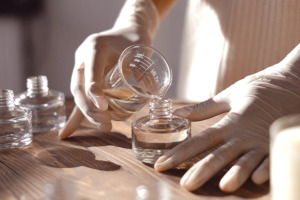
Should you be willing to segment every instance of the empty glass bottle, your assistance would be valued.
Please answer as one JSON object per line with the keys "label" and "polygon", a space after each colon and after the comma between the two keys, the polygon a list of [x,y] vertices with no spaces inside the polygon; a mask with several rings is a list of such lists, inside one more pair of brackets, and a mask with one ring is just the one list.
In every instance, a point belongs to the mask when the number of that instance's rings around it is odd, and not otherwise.
{"label": "empty glass bottle", "polygon": [[32,142],[32,136],[31,115],[31,110],[27,108],[16,106],[14,103],[14,94],[12,90],[0,90],[0,149],[6,149],[20,147],[28,145]]}
{"label": "empty glass bottle", "polygon": [[34,76],[27,78],[27,91],[23,92],[20,94],[16,95],[15,102],[16,105],[21,105],[30,108],[32,111],[32,132],[42,132],[59,129],[59,128],[63,127],[66,121],[65,108],[65,97],[63,93],[55,90],[49,89],[48,84],[48,80],[46,76]]}
{"label": "empty glass bottle", "polygon": [[154,164],[158,158],[171,149],[177,145],[189,139],[191,135],[190,121],[184,118],[172,114],[172,101],[169,99],[155,98],[150,101],[150,115],[142,117],[138,119],[132,123],[132,146],[135,157],[139,160],[145,163]]}

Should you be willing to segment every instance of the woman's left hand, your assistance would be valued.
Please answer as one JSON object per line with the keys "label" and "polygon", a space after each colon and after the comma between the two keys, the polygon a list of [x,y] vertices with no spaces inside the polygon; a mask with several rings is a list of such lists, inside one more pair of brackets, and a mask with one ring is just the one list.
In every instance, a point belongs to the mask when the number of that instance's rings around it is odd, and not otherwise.
{"label": "woman's left hand", "polygon": [[283,61],[258,73],[249,76],[237,82],[228,88],[207,101],[191,106],[182,108],[175,111],[177,115],[188,118],[192,121],[197,121],[206,119],[222,113],[227,113],[221,120],[211,127],[198,134],[188,141],[176,147],[168,152],[157,161],[154,168],[159,171],[164,171],[174,167],[196,156],[205,152],[210,151],[210,153],[203,158],[187,171],[181,180],[181,185],[186,189],[191,191],[200,187],[216,174],[223,169],[230,165],[230,168],[220,181],[219,185],[220,189],[226,192],[232,192],[236,190],[250,177],[254,183],[261,184],[269,179],[269,127],[273,121],[282,116],[289,114],[300,112],[300,45],[298,45]]}

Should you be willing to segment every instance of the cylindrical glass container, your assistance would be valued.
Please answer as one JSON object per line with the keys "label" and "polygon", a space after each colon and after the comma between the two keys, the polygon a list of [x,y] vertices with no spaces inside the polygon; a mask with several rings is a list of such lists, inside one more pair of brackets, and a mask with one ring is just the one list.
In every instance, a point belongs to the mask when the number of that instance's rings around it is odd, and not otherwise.
{"label": "cylindrical glass container", "polygon": [[55,90],[49,89],[48,84],[48,80],[46,76],[34,76],[27,78],[27,90],[16,96],[15,100],[15,104],[27,107],[32,110],[32,126],[33,132],[44,132],[58,129],[64,126],[66,121],[65,106],[65,97],[63,93]]}
{"label": "cylindrical glass container", "polygon": [[142,117],[138,119],[132,123],[132,146],[135,157],[139,160],[145,163],[154,164],[158,158],[177,145],[189,139],[191,135],[190,121],[186,119],[172,114],[172,101],[169,99],[155,98],[150,101],[150,115]]}
{"label": "cylindrical glass container", "polygon": [[0,149],[7,149],[20,147],[28,145],[32,142],[31,110],[27,108],[23,107],[16,106],[14,103],[14,94],[12,90],[0,90]]}

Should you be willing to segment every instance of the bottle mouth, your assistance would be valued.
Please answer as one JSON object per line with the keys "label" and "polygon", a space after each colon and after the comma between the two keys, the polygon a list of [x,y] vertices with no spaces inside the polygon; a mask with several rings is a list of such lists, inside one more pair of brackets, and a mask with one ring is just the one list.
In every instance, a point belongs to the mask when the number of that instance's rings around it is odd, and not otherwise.
{"label": "bottle mouth", "polygon": [[[142,97],[146,98],[150,98],[152,99],[157,97],[161,97],[165,95],[171,85],[172,81],[172,72],[166,60],[160,52],[153,47],[141,44],[136,44],[128,47],[123,51],[119,58],[118,63],[118,69],[121,75],[121,78],[125,85],[135,94]],[[141,73],[141,77],[135,77],[136,81],[134,82],[139,83],[143,79],[143,75],[147,74],[151,74],[153,76],[152,79],[157,81],[158,85],[156,90],[144,92],[140,92],[143,90],[136,89],[139,87],[130,84],[124,74],[125,74],[123,68],[123,64],[128,56],[132,56],[133,51],[135,53],[133,57],[135,58],[133,62],[143,63],[141,56],[145,56],[145,55],[149,56],[155,54],[157,58],[154,60],[162,63],[158,67],[155,62],[147,67],[143,66],[139,66],[139,69],[143,69],[143,73]],[[165,75],[162,80],[158,78],[159,74],[155,71],[155,67],[163,72]],[[132,62],[128,65],[134,65]],[[135,60],[139,58],[141,60]]]}
{"label": "bottle mouth", "polygon": [[0,107],[9,107],[14,106],[14,94],[13,90],[7,89],[4,89],[0,90]]}
{"label": "bottle mouth", "polygon": [[172,101],[171,99],[161,98],[155,98],[151,100],[149,105],[150,111],[150,119],[172,119],[173,114],[172,113],[173,106]]}
{"label": "bottle mouth", "polygon": [[26,81],[27,87],[28,92],[35,94],[44,93],[48,92],[49,88],[48,87],[48,81],[47,77],[43,75],[38,75],[40,76],[32,76],[27,78],[27,83]]}

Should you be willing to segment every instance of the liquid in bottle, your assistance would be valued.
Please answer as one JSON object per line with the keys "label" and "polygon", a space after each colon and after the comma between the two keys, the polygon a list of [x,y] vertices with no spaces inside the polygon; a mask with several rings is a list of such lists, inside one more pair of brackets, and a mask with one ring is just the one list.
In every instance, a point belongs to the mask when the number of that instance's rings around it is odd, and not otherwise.
{"label": "liquid in bottle", "polygon": [[7,149],[20,147],[28,145],[32,142],[32,135],[31,114],[31,110],[27,108],[16,106],[14,103],[14,94],[12,90],[0,90],[0,149]]}
{"label": "liquid in bottle", "polygon": [[119,88],[117,89],[104,89],[103,91],[106,97],[107,97],[109,108],[108,106],[108,111],[109,111],[113,120],[118,120],[116,121],[125,120],[128,118],[137,111],[141,109],[144,106],[148,99],[144,97],[138,96],[133,92],[126,88]]}
{"label": "liquid in bottle", "polygon": [[190,121],[184,118],[177,116],[173,115],[172,110],[172,103],[170,99],[155,98],[151,100],[150,105],[150,115],[142,117],[138,119],[132,123],[132,146],[135,157],[142,162],[150,164],[154,164],[158,158],[174,147],[183,142],[187,140],[191,137]]}

